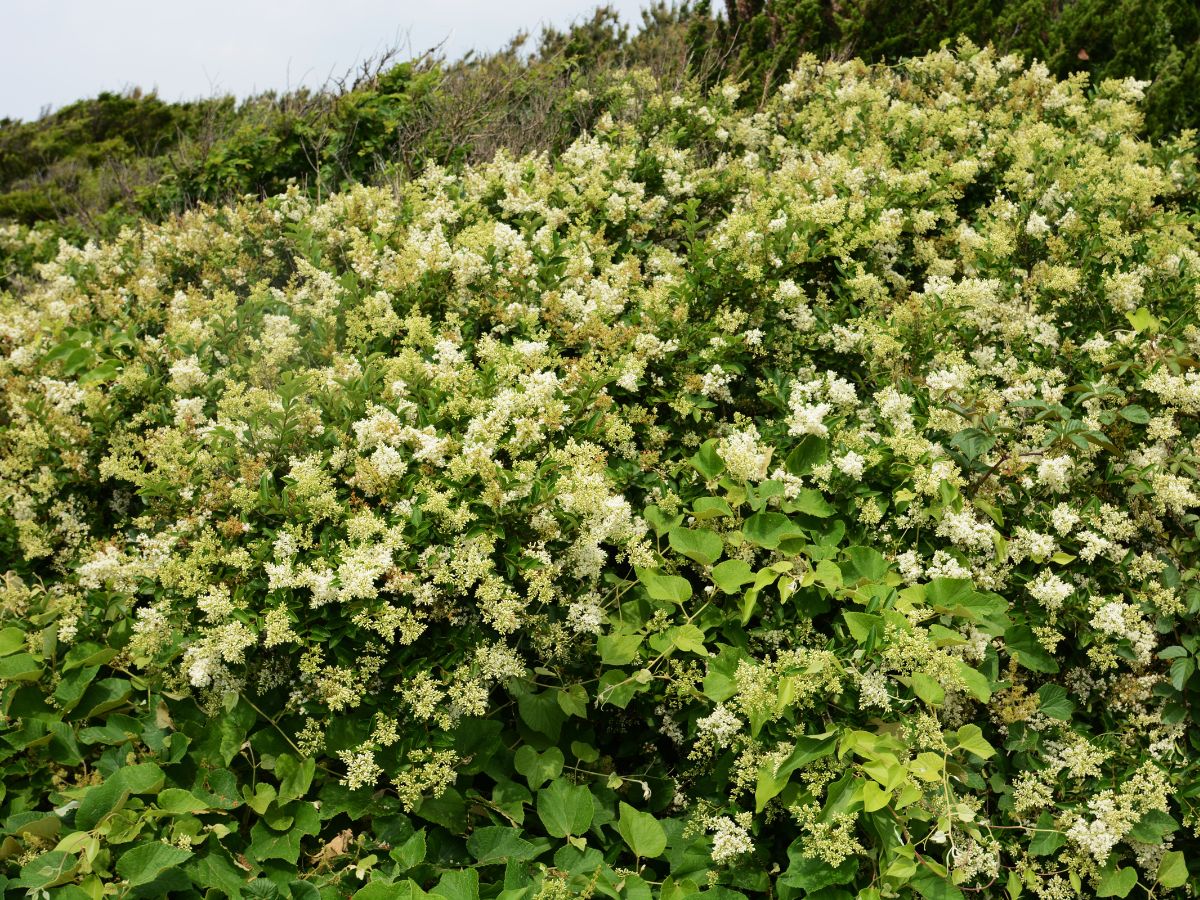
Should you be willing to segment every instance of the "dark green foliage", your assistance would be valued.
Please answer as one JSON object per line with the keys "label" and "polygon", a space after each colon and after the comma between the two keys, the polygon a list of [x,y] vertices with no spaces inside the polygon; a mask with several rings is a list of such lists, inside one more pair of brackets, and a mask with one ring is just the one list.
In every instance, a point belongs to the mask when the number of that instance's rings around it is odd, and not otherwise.
{"label": "dark green foliage", "polygon": [[1132,77],[1150,81],[1143,106],[1147,135],[1160,139],[1200,125],[1200,4],[1189,0],[725,0],[720,10],[703,1],[670,6],[660,3],[644,11],[640,28],[630,29],[607,7],[563,31],[545,28],[530,53],[523,34],[502,50],[449,64],[428,58],[391,66],[388,55],[365,67],[356,80],[323,90],[261,95],[239,103],[230,97],[169,104],[152,95],[103,93],[28,123],[0,119],[0,221],[57,222],[71,235],[109,235],[139,217],[158,219],[206,202],[221,202],[244,194],[272,195],[294,182],[317,198],[352,183],[408,177],[430,161],[449,166],[488,158],[501,148],[517,153],[560,150],[591,124],[591,105],[574,101],[580,87],[592,92],[626,67],[645,67],[663,89],[674,89],[688,73],[710,88],[726,77],[750,83],[742,102],[755,104],[783,79],[801,55],[893,62],[965,38],[1045,63],[1057,78],[1083,72],[1093,80]]}
{"label": "dark green foliage", "polygon": [[834,0],[726,0],[724,17],[711,31],[710,40],[731,54],[731,74],[765,86],[780,80],[803,52],[836,59],[855,55],[868,61],[892,61],[930,51],[963,35],[980,45],[991,43],[997,50],[1043,61],[1057,78],[1084,71],[1096,83],[1105,79],[1131,77],[1151,81],[1145,97],[1146,132],[1159,138],[1200,124],[1200,5],[1191,0],[925,0],[859,0],[845,3]]}

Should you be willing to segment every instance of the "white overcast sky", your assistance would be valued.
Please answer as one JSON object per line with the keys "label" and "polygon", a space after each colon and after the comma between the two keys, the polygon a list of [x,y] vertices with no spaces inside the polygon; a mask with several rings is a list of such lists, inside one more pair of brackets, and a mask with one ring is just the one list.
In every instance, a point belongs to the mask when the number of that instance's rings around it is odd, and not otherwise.
{"label": "white overcast sky", "polygon": [[[445,40],[444,51],[452,59],[471,49],[493,50],[523,28],[536,35],[542,23],[563,26],[593,11],[598,0],[308,0],[193,0],[0,0],[0,117],[33,119],[46,107],[57,108],[79,98],[133,86],[156,88],[163,99],[176,100],[230,93],[243,96],[256,91],[325,83],[329,74],[341,74],[358,61],[398,41],[418,53]],[[627,23],[639,23],[642,0],[608,0]]]}

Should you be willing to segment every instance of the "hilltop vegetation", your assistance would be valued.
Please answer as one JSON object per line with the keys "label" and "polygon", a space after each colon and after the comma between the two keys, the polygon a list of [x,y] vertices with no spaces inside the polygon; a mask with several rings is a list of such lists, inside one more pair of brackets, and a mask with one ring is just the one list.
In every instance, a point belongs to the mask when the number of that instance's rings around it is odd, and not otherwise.
{"label": "hilltop vegetation", "polygon": [[628,68],[648,67],[667,91],[691,78],[707,89],[724,81],[745,82],[739,107],[756,109],[783,80],[803,52],[825,58],[891,62],[951,44],[963,35],[980,45],[1042,61],[1057,79],[1082,72],[1094,83],[1131,77],[1148,81],[1142,106],[1146,135],[1159,140],[1200,126],[1200,7],[1190,0],[1021,0],[899,2],[895,0],[727,0],[718,17],[706,2],[650,8],[637,28],[625,27],[605,8],[565,31],[545,30],[533,46],[522,40],[500,52],[448,63],[432,54],[397,64],[388,53],[322,90],[174,103],[136,92],[85,99],[32,122],[0,121],[0,217],[28,226],[44,221],[72,240],[116,233],[120,226],[145,217],[157,220],[204,202],[220,203],[248,194],[270,197],[294,183],[315,199],[357,183],[387,184],[419,174],[428,162],[450,167],[487,160],[501,147],[515,154],[561,150],[593,124],[597,107],[571,102],[580,89],[593,92]]}
{"label": "hilltop vegetation", "polygon": [[[462,156],[380,187],[303,181],[268,199],[199,207],[80,247],[19,227],[2,234],[14,273],[0,301],[0,694],[4,886],[12,896],[383,898],[798,898],[1168,896],[1197,887],[1197,759],[1200,344],[1196,161],[1188,139],[1147,141],[1134,79],[1086,84],[967,43],[889,67],[803,57],[767,91],[661,68],[565,70],[528,95],[570,101],[522,107],[443,152]],[[352,92],[330,102],[333,118],[373,108]],[[405,74],[405,98],[427,82],[418,67]]]}

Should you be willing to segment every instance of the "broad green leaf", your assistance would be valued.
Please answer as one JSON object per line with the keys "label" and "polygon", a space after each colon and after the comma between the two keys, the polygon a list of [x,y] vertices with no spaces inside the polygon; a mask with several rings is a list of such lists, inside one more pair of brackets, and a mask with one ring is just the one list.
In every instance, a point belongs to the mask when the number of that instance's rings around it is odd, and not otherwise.
{"label": "broad green leaf", "polygon": [[945,692],[941,685],[933,678],[921,672],[917,672],[912,676],[911,685],[914,692],[920,699],[931,706],[942,706],[945,701]]}
{"label": "broad green leaf", "polygon": [[155,805],[163,811],[178,815],[201,812],[210,809],[208,804],[194,795],[191,791],[175,788],[168,788],[158,794]]}
{"label": "broad green leaf", "polygon": [[355,892],[350,900],[422,900],[430,896],[409,878],[399,882],[391,882],[381,879],[375,879]]}
{"label": "broad green leaf", "polygon": [[1126,312],[1125,316],[1136,333],[1150,332],[1153,333],[1161,329],[1161,321],[1156,317],[1145,307],[1141,307],[1135,312]]}
{"label": "broad green leaf", "polygon": [[625,842],[637,857],[650,859],[659,857],[666,848],[666,834],[662,826],[652,814],[640,812],[624,802],[620,802],[619,809],[618,831]]}
{"label": "broad green leaf", "polygon": [[643,516],[649,525],[655,530],[656,536],[660,537],[683,522],[684,515],[677,515],[668,517],[657,506],[651,505],[645,509]]}
{"label": "broad green leaf", "polygon": [[414,833],[402,844],[392,849],[389,854],[390,858],[397,863],[397,871],[405,872],[415,867],[425,860],[427,849],[425,830],[422,828]]}
{"label": "broad green leaf", "polygon": [[745,539],[751,543],[769,549],[776,549],[781,541],[793,537],[803,536],[802,530],[785,515],[775,512],[758,512],[746,519],[742,529]]}
{"label": "broad green leaf", "polygon": [[1039,699],[1039,708],[1042,713],[1051,718],[1069,722],[1074,710],[1074,704],[1068,697],[1066,689],[1056,684],[1044,684],[1037,691]]}
{"label": "broad green leaf", "polygon": [[637,569],[637,575],[639,580],[646,589],[648,594],[652,599],[667,601],[679,604],[685,603],[692,595],[692,587],[688,580],[679,576],[665,575],[651,569]]}
{"label": "broad green leaf", "polygon": [[735,594],[740,592],[742,586],[754,580],[754,574],[749,564],[742,559],[731,559],[720,563],[713,567],[710,574],[717,587],[725,594]]}
{"label": "broad green leaf", "polygon": [[728,502],[720,497],[703,497],[695,500],[692,505],[693,517],[698,521],[706,521],[713,518],[732,517],[734,513]]}
{"label": "broad green leaf", "polygon": [[883,555],[873,548],[862,546],[852,546],[845,551],[849,564],[849,571],[858,577],[853,580],[862,579],[873,581],[881,581],[887,573],[889,566]]}
{"label": "broad green leaf", "polygon": [[863,808],[867,813],[877,811],[887,806],[891,800],[891,791],[886,791],[873,781],[867,781],[862,784]]}
{"label": "broad green leaf", "polygon": [[961,890],[945,877],[935,873],[926,868],[918,873],[910,882],[912,886],[924,900],[964,900],[964,896]]}
{"label": "broad green leaf", "polygon": [[278,793],[278,803],[283,804],[304,797],[312,782],[316,767],[316,758],[309,757],[299,760],[289,754],[281,754],[276,761],[275,773],[280,782]]}
{"label": "broad green leaf", "polygon": [[88,789],[76,811],[75,822],[77,829],[92,830],[102,818],[122,806],[131,794],[155,794],[161,789],[165,777],[160,767],[152,762],[119,768],[101,784]]}
{"label": "broad green leaf", "polygon": [[0,657],[0,681],[8,681],[17,682],[38,680],[42,673],[42,663],[34,656],[26,652]]}
{"label": "broad green leaf", "polygon": [[585,834],[592,822],[595,808],[593,796],[586,786],[571,784],[564,779],[555,779],[549,786],[539,791],[537,797],[537,813],[547,832],[554,837],[560,838]]}
{"label": "broad green leaf", "polygon": [[992,693],[987,677],[980,672],[960,660],[958,666],[958,670],[969,694],[977,700],[984,703],[990,700]]}
{"label": "broad green leaf", "polygon": [[484,865],[505,862],[510,859],[522,861],[532,859],[540,853],[535,845],[521,837],[521,829],[507,826],[486,826],[474,830],[467,841],[467,849],[480,865]]}
{"label": "broad green leaf", "polygon": [[548,690],[535,693],[520,693],[517,698],[518,711],[521,719],[528,727],[554,741],[558,739],[563,723],[567,717],[557,701],[557,691]]}
{"label": "broad green leaf", "polygon": [[1096,897],[1113,897],[1124,898],[1132,891],[1137,882],[1137,871],[1132,867],[1121,867],[1111,866],[1102,871],[1096,889]]}
{"label": "broad green leaf", "polygon": [[959,728],[957,732],[957,748],[966,750],[982,759],[986,760],[995,754],[995,749],[984,738],[979,726],[972,724],[968,724]]}
{"label": "broad green leaf", "polygon": [[1066,843],[1066,836],[1056,828],[1053,816],[1045,811],[1040,814],[1036,827],[1029,842],[1028,849],[1031,856],[1046,856],[1052,854]]}
{"label": "broad green leaf", "polygon": [[18,651],[26,646],[26,633],[17,627],[10,626],[0,630],[0,656],[8,656]]}
{"label": "broad green leaf", "polygon": [[129,882],[130,886],[135,886],[153,881],[166,869],[179,865],[192,857],[193,852],[160,841],[152,840],[147,843],[143,843],[125,852],[117,861],[116,870],[118,874]]}
{"label": "broad green leaf", "polygon": [[597,640],[597,647],[603,663],[610,666],[620,666],[628,664],[637,657],[638,651],[642,643],[641,635],[617,632],[612,634],[600,636]]}
{"label": "broad green leaf", "polygon": [[72,879],[78,866],[78,859],[75,854],[56,850],[52,850],[38,856],[23,866],[20,871],[20,876],[16,883],[22,887],[27,888],[30,896],[37,896],[41,891]]}
{"label": "broad green leaf", "polygon": [[861,644],[867,641],[873,628],[878,627],[882,628],[883,622],[882,616],[854,611],[843,611],[843,617],[852,636],[856,642]]}
{"label": "broad green leaf", "polygon": [[798,476],[806,476],[811,474],[814,467],[822,464],[828,460],[828,442],[819,436],[810,434],[801,437],[797,446],[790,452],[785,461],[785,466],[790,474]]}
{"label": "broad green leaf", "polygon": [[1059,664],[1054,658],[1041,644],[1028,626],[1014,625],[1007,629],[1004,634],[1005,646],[1020,665],[1032,671],[1048,674],[1056,674],[1059,670]]}
{"label": "broad green leaf", "polygon": [[1128,839],[1150,844],[1157,844],[1162,842],[1165,837],[1179,829],[1179,823],[1172,817],[1166,813],[1156,809],[1151,809],[1146,812],[1130,829],[1127,835]]}
{"label": "broad green leaf", "polygon": [[674,528],[669,533],[669,545],[677,552],[704,566],[708,566],[715,562],[723,554],[723,544],[721,539],[715,532],[705,529]]}
{"label": "broad green leaf", "polygon": [[1184,853],[1180,851],[1169,851],[1164,853],[1160,861],[1157,876],[1159,884],[1168,889],[1181,887],[1188,881],[1189,873]]}
{"label": "broad green leaf", "polygon": [[535,749],[526,744],[518,749],[514,757],[514,765],[518,773],[524,776],[532,789],[536,790],[548,781],[557,778],[563,769],[565,758],[561,750],[556,747],[551,747],[542,753],[538,753]]}
{"label": "broad green leaf", "polygon": [[446,871],[442,876],[437,886],[430,891],[431,894],[443,897],[447,900],[479,900],[480,895],[479,882],[479,875],[477,869],[458,869]]}
{"label": "broad green leaf", "polygon": [[1149,413],[1144,407],[1135,404],[1127,406],[1120,410],[1121,417],[1135,424],[1148,424],[1151,418]]}
{"label": "broad green leaf", "polygon": [[819,518],[826,518],[834,514],[835,510],[825,499],[820,491],[806,488],[801,490],[796,498],[788,501],[785,508],[791,512],[797,512]]}
{"label": "broad green leaf", "polygon": [[711,439],[702,444],[699,450],[690,460],[692,466],[709,481],[715,480],[724,470],[725,466],[716,449],[718,441]]}

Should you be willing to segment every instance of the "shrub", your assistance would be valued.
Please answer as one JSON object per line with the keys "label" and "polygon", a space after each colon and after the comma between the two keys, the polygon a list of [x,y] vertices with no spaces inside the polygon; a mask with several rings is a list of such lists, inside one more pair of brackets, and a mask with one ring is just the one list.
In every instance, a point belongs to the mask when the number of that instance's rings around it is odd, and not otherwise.
{"label": "shrub", "polygon": [[1183,145],[1142,141],[1135,83],[1066,81],[968,45],[888,68],[805,59],[760,110],[740,110],[737,86],[656,96],[640,74],[607,94],[593,129],[556,157],[504,155],[454,176],[435,166],[394,191],[359,186],[318,203],[298,190],[126,230],[109,243],[67,246],[0,300],[0,551],[8,562],[0,604],[4,856],[9,889],[60,896],[511,897],[951,897],[1171,892],[1194,880],[1197,555],[1200,258],[1193,216],[1197,166]]}

